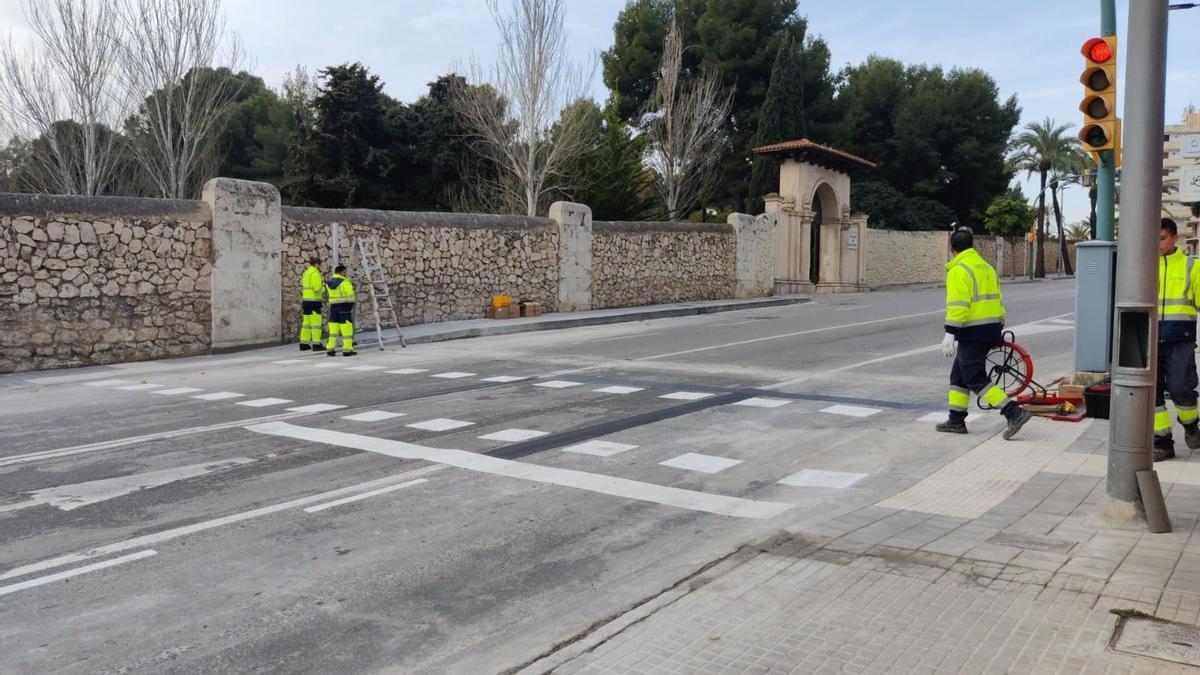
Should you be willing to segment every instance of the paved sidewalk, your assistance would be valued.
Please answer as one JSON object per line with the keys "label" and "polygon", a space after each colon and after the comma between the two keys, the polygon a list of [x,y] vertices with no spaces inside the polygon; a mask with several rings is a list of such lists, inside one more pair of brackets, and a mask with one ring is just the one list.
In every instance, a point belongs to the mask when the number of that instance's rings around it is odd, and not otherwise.
{"label": "paved sidewalk", "polygon": [[[525,669],[526,673],[1200,673],[1187,663],[1200,663],[1200,635],[1186,627],[1200,623],[1200,538],[1192,538],[1200,515],[1200,457],[1157,464],[1175,531],[1167,535],[1112,528],[1094,515],[1094,506],[1104,494],[1108,423],[1092,420],[1075,426],[1034,420],[1029,441],[1005,443],[996,436],[883,501],[741,551]],[[1137,618],[1123,619],[1109,610],[1136,610],[1173,624]]]}

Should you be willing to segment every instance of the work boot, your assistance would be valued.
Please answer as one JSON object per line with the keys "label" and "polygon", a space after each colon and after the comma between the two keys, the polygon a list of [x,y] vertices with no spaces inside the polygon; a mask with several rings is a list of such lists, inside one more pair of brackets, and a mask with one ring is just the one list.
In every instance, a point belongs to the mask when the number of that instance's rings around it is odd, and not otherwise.
{"label": "work boot", "polygon": [[1174,445],[1172,437],[1168,436],[1155,436],[1153,446],[1153,461],[1157,462],[1175,458]]}
{"label": "work boot", "polygon": [[299,350],[302,351],[310,351],[312,350],[312,346],[310,344],[306,343],[300,343],[299,346]]}
{"label": "work boot", "polygon": [[1011,440],[1014,435],[1032,418],[1032,414],[1022,408],[1014,402],[1009,404],[1011,407],[1005,416],[1008,421],[1007,428],[1003,431],[1002,436],[1005,440]]}
{"label": "work boot", "polygon": [[329,350],[325,352],[328,357],[332,357],[336,356],[336,350]]}
{"label": "work boot", "polygon": [[1188,425],[1184,425],[1185,435],[1185,443],[1189,449],[1195,450],[1200,448],[1200,422]]}
{"label": "work boot", "polygon": [[356,356],[357,352],[352,350],[351,351],[347,351],[343,353],[343,356],[348,357]]}
{"label": "work boot", "polygon": [[935,428],[938,432],[962,434],[967,434],[968,430],[964,420],[951,418],[944,422],[938,423]]}

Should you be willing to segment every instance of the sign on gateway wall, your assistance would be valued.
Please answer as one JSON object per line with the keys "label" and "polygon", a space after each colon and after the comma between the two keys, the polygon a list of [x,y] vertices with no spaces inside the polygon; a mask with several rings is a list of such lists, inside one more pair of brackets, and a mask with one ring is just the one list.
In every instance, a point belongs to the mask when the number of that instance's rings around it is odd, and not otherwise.
{"label": "sign on gateway wall", "polygon": [[1181,168],[1178,173],[1179,179],[1179,201],[1185,203],[1193,203],[1200,202],[1200,165]]}

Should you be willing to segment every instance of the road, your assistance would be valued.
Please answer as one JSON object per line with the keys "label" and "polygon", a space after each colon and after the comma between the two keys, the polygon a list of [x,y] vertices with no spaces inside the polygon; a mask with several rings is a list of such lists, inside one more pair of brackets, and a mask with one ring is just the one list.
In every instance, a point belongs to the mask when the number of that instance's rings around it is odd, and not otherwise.
{"label": "road", "polygon": [[[307,355],[282,347],[218,356],[0,377],[0,671],[12,673],[379,672],[503,672],[524,665],[744,547],[879,501],[930,474],[1000,428],[995,412],[970,419],[971,437],[935,434],[925,415],[944,412],[948,362],[940,355],[942,291],[929,287],[817,298],[801,305],[422,345],[383,352],[365,347],[357,359]],[[1038,375],[1050,379],[1071,369],[1073,280],[1007,286],[1008,324],[1036,358]]]}

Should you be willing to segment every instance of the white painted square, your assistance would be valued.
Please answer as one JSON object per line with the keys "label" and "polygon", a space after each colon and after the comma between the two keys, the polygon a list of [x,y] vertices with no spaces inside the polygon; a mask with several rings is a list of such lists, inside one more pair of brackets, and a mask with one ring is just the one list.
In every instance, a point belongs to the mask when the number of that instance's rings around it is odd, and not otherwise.
{"label": "white painted square", "polygon": [[453,371],[455,372],[446,372],[432,375],[432,377],[446,379],[459,379],[473,377],[476,373],[462,372]]}
{"label": "white painted square", "polygon": [[582,385],[583,383],[579,382],[562,380],[552,380],[550,381],[536,383],[535,386],[556,389],[563,389]]}
{"label": "white painted square", "polygon": [[594,440],[564,448],[563,452],[567,452],[597,456],[602,457],[609,457],[635,448],[639,446],[606,441],[597,440]]}
{"label": "white painted square", "polygon": [[285,360],[272,361],[271,363],[276,364],[286,365],[291,364],[297,364],[306,363],[305,359],[289,359]]}
{"label": "white painted square", "polygon": [[128,380],[111,379],[109,380],[103,380],[83,383],[84,386],[101,387],[110,387],[119,385],[128,384]]}
{"label": "white painted square", "polygon": [[180,387],[176,388],[152,391],[153,394],[168,396],[194,393],[202,391],[204,389],[189,387]]}
{"label": "white painted square", "polygon": [[660,396],[659,398],[675,400],[686,400],[690,401],[699,400],[713,396],[715,394],[700,392],[696,392],[680,391]]}
{"label": "white painted square", "polygon": [[159,389],[163,387],[163,385],[157,384],[135,384],[116,387],[117,390],[128,391],[141,391],[155,389]]}
{"label": "white painted square", "polygon": [[291,400],[276,398],[264,398],[247,401],[239,402],[236,404],[238,405],[257,408],[290,403],[294,402]]}
{"label": "white painted square", "polygon": [[350,371],[358,371],[363,372],[368,371],[383,370],[386,366],[368,365],[362,365],[358,366],[354,366],[347,369]]}
{"label": "white painted square", "polygon": [[347,407],[344,405],[319,403],[305,406],[286,409],[292,412],[309,413],[318,413],[341,409]]}
{"label": "white painted square", "polygon": [[839,472],[806,469],[791,475],[779,481],[780,484],[799,487],[816,487],[845,489],[851,486],[866,476],[868,474]]}
{"label": "white painted square", "polygon": [[342,362],[336,361],[327,361],[327,362],[315,364],[314,367],[317,368],[342,368],[348,364]]}
{"label": "white painted square", "polygon": [[627,386],[611,386],[593,390],[599,393],[626,395],[640,391],[644,391],[644,388]]}
{"label": "white painted square", "polygon": [[738,460],[695,453],[686,453],[677,457],[659,463],[660,465],[710,474],[714,474],[742,463],[742,460]]}
{"label": "white painted square", "polygon": [[386,372],[390,374],[406,375],[423,373],[428,372],[426,369],[412,368],[402,368],[400,369],[390,370]]}
{"label": "white painted square", "polygon": [[794,402],[790,400],[765,397],[753,397],[736,402],[732,405],[766,408],[777,408]]}
{"label": "white painted square", "polygon": [[484,440],[493,440],[507,442],[519,442],[548,435],[548,432],[524,429],[512,428],[478,437]]}
{"label": "white painted square", "polygon": [[395,418],[396,417],[405,416],[405,413],[399,413],[384,411],[369,411],[357,414],[345,416],[341,419],[364,422],[372,422]]}
{"label": "white painted square", "polygon": [[214,393],[192,396],[192,398],[201,400],[214,401],[225,400],[244,397],[243,394],[232,392],[216,392]]}
{"label": "white painted square", "polygon": [[[937,423],[946,421],[948,418],[948,413],[945,411],[928,413],[917,420],[918,422],[931,423]],[[983,415],[976,413],[970,413],[966,419],[968,423],[976,421],[982,418]]]}
{"label": "white painted square", "polygon": [[819,412],[839,415],[862,418],[868,417],[883,412],[879,409],[845,405],[836,405],[823,409]]}
{"label": "white painted square", "polygon": [[445,431],[462,428],[475,425],[475,423],[445,418],[437,418],[422,422],[405,425],[412,428],[433,431]]}
{"label": "white painted square", "polygon": [[503,383],[510,383],[529,379],[528,377],[514,376],[493,376],[495,377],[484,378],[480,381],[486,382]]}

